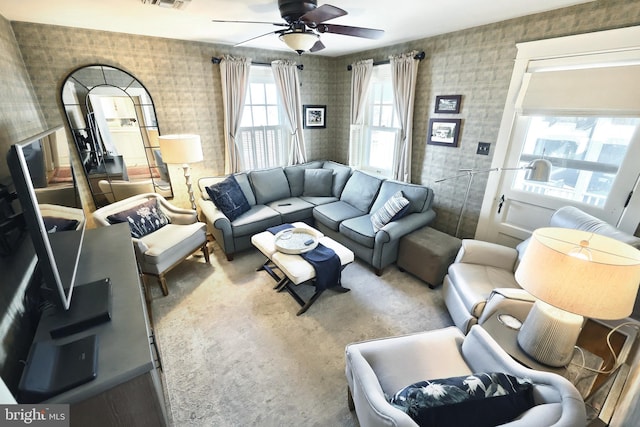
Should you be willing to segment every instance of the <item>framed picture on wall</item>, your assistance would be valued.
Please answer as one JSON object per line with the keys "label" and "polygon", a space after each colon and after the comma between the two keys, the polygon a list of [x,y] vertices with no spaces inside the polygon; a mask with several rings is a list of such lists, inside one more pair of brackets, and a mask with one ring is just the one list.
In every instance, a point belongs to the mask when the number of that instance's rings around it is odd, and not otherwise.
{"label": "framed picture on wall", "polygon": [[303,112],[304,128],[326,128],[326,105],[303,105]]}
{"label": "framed picture on wall", "polygon": [[462,95],[445,95],[441,96],[436,96],[435,113],[442,113],[455,114],[460,112],[461,99]]}
{"label": "framed picture on wall", "polygon": [[429,126],[427,138],[427,143],[433,145],[440,145],[452,147],[457,147],[458,145],[461,123],[461,119],[429,119]]}

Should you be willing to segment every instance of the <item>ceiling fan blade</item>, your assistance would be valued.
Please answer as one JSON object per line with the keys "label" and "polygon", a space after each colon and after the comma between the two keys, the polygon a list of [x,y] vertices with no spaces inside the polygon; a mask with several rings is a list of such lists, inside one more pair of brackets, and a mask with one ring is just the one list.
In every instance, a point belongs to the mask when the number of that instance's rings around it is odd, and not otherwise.
{"label": "ceiling fan blade", "polygon": [[325,46],[319,39],[309,50],[309,52],[314,52],[319,51],[325,48]]}
{"label": "ceiling fan blade", "polygon": [[332,19],[342,16],[347,15],[346,11],[337,7],[328,4],[324,4],[306,13],[299,18],[299,20],[307,24],[310,23],[314,23],[318,24],[326,21]]}
{"label": "ceiling fan blade", "polygon": [[321,33],[331,33],[365,38],[372,39],[377,39],[381,38],[384,34],[384,30],[366,28],[362,27],[345,26],[341,25],[329,24],[322,24],[317,26],[316,30]]}
{"label": "ceiling fan blade", "polygon": [[219,20],[213,19],[212,22],[223,23],[236,23],[257,24],[264,24],[278,26],[289,27],[289,24],[285,23],[264,22],[262,21],[249,21],[227,20]]}
{"label": "ceiling fan blade", "polygon": [[243,41],[236,44],[233,46],[236,47],[242,45],[254,40],[268,35],[275,34],[280,34],[285,30],[279,30],[277,31],[273,31],[262,34]]}

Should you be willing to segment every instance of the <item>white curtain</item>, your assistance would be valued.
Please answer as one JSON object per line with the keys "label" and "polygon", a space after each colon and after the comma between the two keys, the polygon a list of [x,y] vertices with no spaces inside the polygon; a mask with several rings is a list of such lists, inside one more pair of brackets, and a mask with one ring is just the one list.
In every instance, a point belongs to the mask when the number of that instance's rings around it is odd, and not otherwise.
{"label": "white curtain", "polygon": [[300,85],[295,61],[279,60],[271,62],[271,67],[273,72],[277,90],[282,101],[285,112],[285,121],[290,133],[290,137],[288,143],[288,165],[297,164],[306,162],[306,152],[304,136],[302,130],[303,123],[302,110],[302,105],[300,91]]}
{"label": "white curtain", "polygon": [[224,56],[220,62],[220,67],[224,113],[225,158],[225,174],[237,172],[241,170],[241,161],[235,140],[241,121],[249,79],[251,60],[250,58],[234,58],[230,56]]}
{"label": "white curtain", "polygon": [[419,60],[414,58],[418,51],[414,51],[408,53],[391,56],[390,59],[395,111],[399,119],[401,128],[400,133],[400,140],[398,145],[396,158],[397,160],[393,166],[393,178],[405,182],[411,182],[412,129],[415,94],[415,90]]}
{"label": "white curtain", "polygon": [[364,138],[363,128],[367,96],[371,79],[373,67],[373,59],[367,59],[352,64],[351,97],[349,157],[349,165],[356,167],[360,167]]}

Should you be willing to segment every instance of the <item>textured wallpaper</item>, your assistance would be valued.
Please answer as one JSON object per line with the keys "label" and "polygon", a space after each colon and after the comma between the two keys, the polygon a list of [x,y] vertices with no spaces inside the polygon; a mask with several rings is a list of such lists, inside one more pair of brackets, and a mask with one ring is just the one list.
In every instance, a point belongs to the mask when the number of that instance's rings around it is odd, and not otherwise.
{"label": "textured wallpaper", "polygon": [[[435,179],[456,174],[458,168],[485,168],[490,166],[516,52],[515,43],[640,24],[640,0],[600,0],[591,3],[387,47],[338,58],[307,55],[301,57],[283,52],[235,48],[227,46],[16,22],[12,26],[45,118],[50,125],[63,122],[58,94],[65,76],[75,68],[92,63],[103,63],[120,67],[134,74],[147,88],[155,101],[161,133],[191,132],[200,134],[203,142],[205,162],[193,166],[193,178],[223,173],[223,154],[222,109],[219,68],[211,63],[211,57],[230,53],[248,56],[258,61],[291,58],[305,65],[300,75],[303,103],[327,105],[327,129],[305,129],[308,159],[326,158],[347,162],[350,75],[346,65],[363,58],[386,59],[388,55],[412,50],[425,51],[426,55],[419,68],[413,131],[412,181],[430,186],[435,190],[436,227],[453,235],[467,184],[465,178],[435,184]],[[460,145],[456,148],[426,145],[427,120],[437,117],[462,118]],[[478,174],[474,180],[462,227],[462,236],[469,237],[474,235],[487,177]],[[456,115],[437,115],[433,113],[436,95],[462,94],[462,111]],[[179,205],[187,206],[182,170],[171,170]],[[492,143],[489,156],[476,155],[478,141]]]}
{"label": "textured wallpaper", "polygon": [[44,131],[47,127],[26,69],[10,23],[0,16],[0,146],[0,183],[4,183],[10,177],[4,153],[8,151],[10,145]]}

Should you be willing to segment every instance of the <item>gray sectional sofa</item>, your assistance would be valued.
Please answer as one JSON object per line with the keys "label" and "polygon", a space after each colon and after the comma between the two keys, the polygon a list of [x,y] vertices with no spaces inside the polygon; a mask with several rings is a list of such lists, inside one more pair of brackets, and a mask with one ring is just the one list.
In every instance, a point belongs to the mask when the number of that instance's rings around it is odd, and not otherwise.
{"label": "gray sectional sofa", "polygon": [[[233,174],[250,208],[232,221],[214,204],[206,188],[222,181],[227,177],[203,177],[197,182],[203,196],[198,202],[201,209],[202,219],[207,225],[208,231],[220,246],[228,259],[232,260],[235,253],[251,247],[251,236],[273,226],[298,221],[306,222],[352,250],[356,256],[374,267],[379,275],[384,267],[396,261],[400,237],[429,224],[436,216],[432,208],[433,192],[429,187],[382,179],[331,161],[313,161],[301,165],[255,170]],[[389,222],[376,232],[371,221],[371,215],[377,211],[399,190],[409,202],[402,218]]]}

